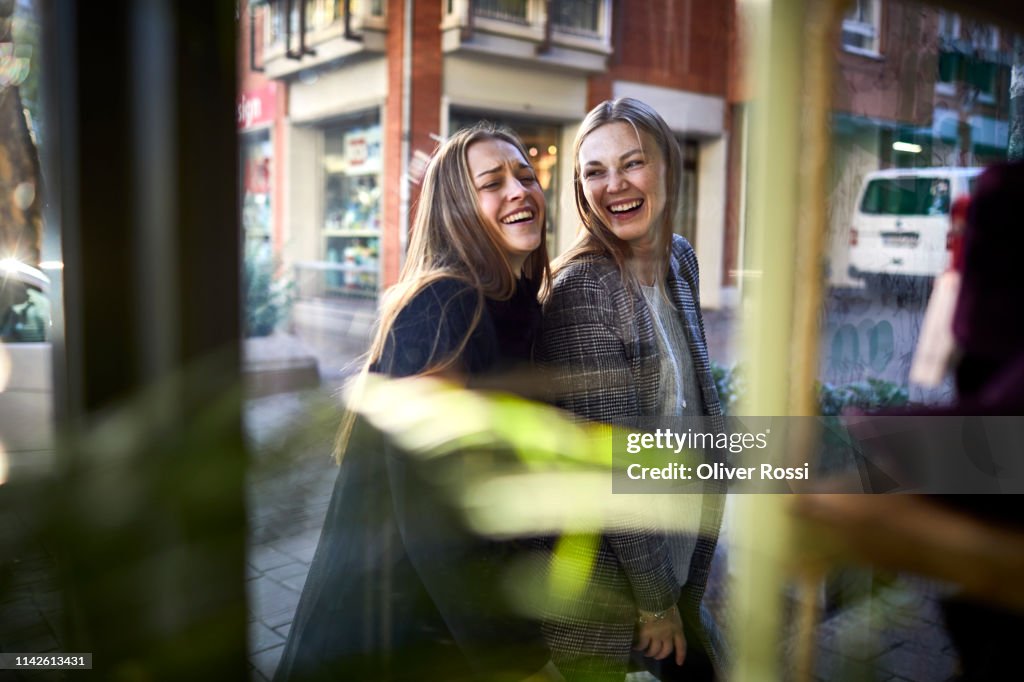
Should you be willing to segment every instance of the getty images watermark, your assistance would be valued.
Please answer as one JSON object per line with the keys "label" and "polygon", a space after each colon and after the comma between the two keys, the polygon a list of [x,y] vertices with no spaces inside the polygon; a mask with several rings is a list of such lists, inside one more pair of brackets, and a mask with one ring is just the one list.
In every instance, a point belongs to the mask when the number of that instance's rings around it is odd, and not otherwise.
{"label": "getty images watermark", "polygon": [[902,416],[852,417],[735,417],[717,421],[710,418],[643,418],[613,429],[613,493],[785,493],[819,491],[851,493],[1024,493],[1024,437],[1024,417]]}
{"label": "getty images watermark", "polygon": [[[652,432],[626,432],[626,453],[636,456],[646,450],[667,453],[679,458],[685,453],[700,453],[716,450],[736,455],[752,451],[767,453],[771,431],[770,427],[760,432],[723,432],[695,431],[689,426],[683,432],[667,427],[656,429]],[[691,459],[688,463],[684,461],[669,461],[652,466],[639,462],[631,462],[626,465],[626,476],[632,480],[719,480],[723,481],[744,480],[809,480],[809,464],[805,462],[801,467],[791,467],[777,466],[770,462],[762,462],[758,465],[739,466],[717,461],[707,462],[697,462]]]}

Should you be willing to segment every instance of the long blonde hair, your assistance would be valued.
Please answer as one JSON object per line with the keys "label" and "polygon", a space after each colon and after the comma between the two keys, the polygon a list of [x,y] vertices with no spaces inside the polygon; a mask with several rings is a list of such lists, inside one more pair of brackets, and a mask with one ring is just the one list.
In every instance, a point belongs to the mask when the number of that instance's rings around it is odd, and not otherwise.
{"label": "long blonde hair", "polygon": [[599,128],[611,123],[619,122],[628,123],[639,134],[642,130],[651,137],[661,151],[665,165],[665,204],[657,234],[656,251],[662,255],[657,264],[656,281],[662,281],[667,268],[672,239],[673,226],[679,222],[682,208],[681,186],[683,166],[682,155],[675,137],[668,125],[656,111],[644,102],[631,98],[620,98],[605,101],[593,108],[584,119],[575,138],[573,149],[573,186],[575,202],[581,225],[574,242],[551,266],[555,272],[574,260],[587,255],[605,255],[613,258],[627,287],[638,292],[638,282],[626,264],[632,254],[630,245],[616,236],[588,203],[584,191],[580,160],[580,149],[586,137]]}
{"label": "long blonde hair", "polygon": [[[517,135],[509,129],[488,123],[482,123],[456,132],[438,147],[427,167],[416,206],[407,256],[397,283],[385,293],[374,335],[361,372],[356,378],[351,400],[358,400],[359,384],[366,376],[371,366],[381,359],[396,319],[404,307],[424,288],[441,278],[453,278],[463,281],[477,293],[476,307],[469,329],[453,351],[423,370],[424,374],[443,371],[457,362],[482,316],[485,298],[507,300],[513,296],[519,274],[547,288],[551,273],[545,239],[542,234],[540,246],[526,258],[521,274],[514,272],[505,251],[503,238],[482,212],[468,163],[468,148],[476,143],[487,140],[499,140],[513,145],[528,164],[529,156]],[[346,411],[336,439],[335,454],[340,463],[356,416],[351,408]]]}

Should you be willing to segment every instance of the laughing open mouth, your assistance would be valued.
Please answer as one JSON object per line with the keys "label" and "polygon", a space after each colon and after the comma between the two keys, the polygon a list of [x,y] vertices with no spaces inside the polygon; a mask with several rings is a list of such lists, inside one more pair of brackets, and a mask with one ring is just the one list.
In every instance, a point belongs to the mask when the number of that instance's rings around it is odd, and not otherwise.
{"label": "laughing open mouth", "polygon": [[621,215],[633,213],[645,204],[643,199],[635,199],[608,206],[609,212],[615,215]]}
{"label": "laughing open mouth", "polygon": [[532,220],[534,217],[534,212],[531,210],[520,210],[501,219],[502,224],[511,225]]}

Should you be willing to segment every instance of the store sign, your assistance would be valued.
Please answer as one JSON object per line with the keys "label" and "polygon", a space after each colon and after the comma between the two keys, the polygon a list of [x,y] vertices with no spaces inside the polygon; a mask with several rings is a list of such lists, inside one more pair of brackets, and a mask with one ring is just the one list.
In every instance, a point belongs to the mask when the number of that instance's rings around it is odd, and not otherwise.
{"label": "store sign", "polygon": [[379,172],[381,165],[381,137],[379,124],[370,127],[355,129],[345,135],[343,143],[343,150],[346,171],[350,173],[358,173]]}
{"label": "store sign", "polygon": [[245,130],[272,122],[276,108],[278,83],[269,83],[264,86],[241,93],[238,100],[237,109],[237,122],[239,129]]}

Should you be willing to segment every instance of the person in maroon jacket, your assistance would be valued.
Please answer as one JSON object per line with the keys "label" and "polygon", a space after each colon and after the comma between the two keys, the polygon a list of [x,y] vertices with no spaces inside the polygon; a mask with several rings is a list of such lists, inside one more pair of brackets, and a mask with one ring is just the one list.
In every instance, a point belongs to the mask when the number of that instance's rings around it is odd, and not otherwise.
{"label": "person in maroon jacket", "polygon": [[[1024,636],[1024,587],[1019,580],[1024,568],[1024,505],[1019,495],[999,494],[998,472],[991,473],[994,493],[963,495],[805,495],[795,500],[795,509],[811,530],[821,530],[847,551],[882,567],[926,574],[960,587],[958,594],[942,601],[947,631],[960,657],[960,680],[985,682],[1020,678],[1018,647]],[[1024,286],[1019,260],[1024,250],[1024,232],[1021,228],[1020,198],[1024,192],[1024,165],[1024,161],[995,165],[980,175],[968,208],[962,247],[962,278],[951,325],[959,356],[955,369],[957,402],[948,408],[903,410],[898,414],[935,418],[970,415],[1024,416]],[[1005,444],[1001,445],[1024,453],[1024,443]]]}

